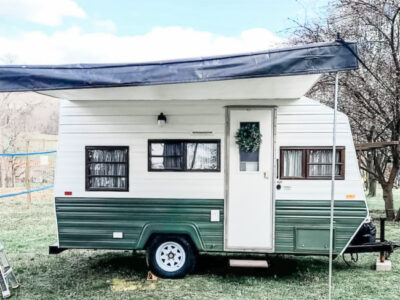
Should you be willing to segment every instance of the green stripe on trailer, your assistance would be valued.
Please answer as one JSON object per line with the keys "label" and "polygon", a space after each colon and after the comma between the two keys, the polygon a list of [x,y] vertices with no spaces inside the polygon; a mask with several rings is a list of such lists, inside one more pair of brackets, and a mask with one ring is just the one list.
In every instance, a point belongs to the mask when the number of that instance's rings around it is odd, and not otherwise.
{"label": "green stripe on trailer", "polygon": [[[60,248],[134,249],[142,249],[150,236],[155,233],[165,233],[186,234],[190,236],[198,249],[202,251],[223,251],[223,241],[224,199],[172,199],[134,198],[98,198],[76,197],[57,197],[55,200]],[[220,210],[220,222],[210,222],[211,210]],[[112,234],[116,232],[124,234],[122,238],[114,238]]]}
{"label": "green stripe on trailer", "polygon": [[[329,250],[330,200],[276,200],[275,205],[275,252],[289,254],[328,254]],[[364,220],[368,213],[365,201],[341,200],[335,201],[334,220],[334,253],[339,254],[347,244],[358,228]]]}
{"label": "green stripe on trailer", "polygon": [[[61,197],[56,199],[56,209],[60,248],[121,249],[143,249],[151,235],[156,233],[169,234],[185,234],[190,236],[197,248],[201,251],[223,251],[224,217],[224,199],[193,199],[111,198]],[[275,200],[275,253],[296,254],[327,254],[329,249],[329,232],[330,200]],[[334,254],[340,253],[349,241],[368,214],[365,201],[344,200],[335,202],[334,235]],[[220,210],[220,222],[210,222],[211,210]],[[122,239],[113,237],[114,232],[123,233]]]}

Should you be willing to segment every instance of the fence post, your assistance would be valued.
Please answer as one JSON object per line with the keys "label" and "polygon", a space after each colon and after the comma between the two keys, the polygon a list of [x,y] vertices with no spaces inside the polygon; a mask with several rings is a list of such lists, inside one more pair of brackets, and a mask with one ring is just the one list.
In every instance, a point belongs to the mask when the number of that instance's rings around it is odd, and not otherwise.
{"label": "fence post", "polygon": [[[26,155],[26,160],[25,173],[25,177],[26,189],[29,191],[31,189],[30,182],[30,166],[29,155]],[[31,205],[31,193],[27,193],[27,208],[29,209]],[[29,146],[30,142],[28,139],[26,142],[26,153],[29,153]]]}

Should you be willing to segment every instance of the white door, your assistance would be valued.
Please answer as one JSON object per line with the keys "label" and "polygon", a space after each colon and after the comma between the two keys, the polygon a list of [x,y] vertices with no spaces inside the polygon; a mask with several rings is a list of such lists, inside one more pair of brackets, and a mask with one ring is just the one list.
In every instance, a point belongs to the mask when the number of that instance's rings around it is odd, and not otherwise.
{"label": "white door", "polygon": [[[239,109],[233,108],[229,110],[229,142],[227,146],[228,161],[227,180],[228,185],[227,190],[226,213],[227,213],[226,232],[226,250],[269,251],[273,250],[273,202],[272,191],[273,169],[273,110],[268,108],[241,108]],[[235,136],[239,128],[244,126],[255,126],[260,129],[262,136],[261,144],[258,152],[247,153],[239,151]]]}

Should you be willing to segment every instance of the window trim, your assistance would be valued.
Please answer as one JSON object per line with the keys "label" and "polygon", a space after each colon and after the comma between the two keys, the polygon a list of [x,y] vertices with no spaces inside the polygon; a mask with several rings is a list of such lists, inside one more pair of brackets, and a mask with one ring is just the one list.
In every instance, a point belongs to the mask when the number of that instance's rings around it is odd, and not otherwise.
{"label": "window trim", "polygon": [[[148,172],[221,172],[221,139],[148,139]],[[217,144],[217,156],[218,154],[217,163],[217,169],[198,169],[190,170],[186,169],[187,155],[187,149],[185,145],[189,143],[213,143]],[[154,143],[169,143],[167,142],[174,143],[182,143],[183,147],[183,152],[182,156],[183,162],[182,162],[184,169],[155,169],[151,168],[151,158],[156,157],[165,157],[161,155],[151,155],[151,144]]]}
{"label": "window trim", "polygon": [[[85,191],[91,192],[92,191],[102,191],[123,192],[129,192],[129,154],[130,150],[129,146],[112,146],[109,145],[105,146],[85,146]],[[99,188],[101,187],[94,188],[89,186],[89,177],[93,177],[94,176],[89,176],[89,165],[90,163],[88,157],[88,150],[127,150],[127,157],[126,162],[123,163],[126,165],[126,176],[96,176],[99,177],[125,177],[126,179],[126,186],[124,189],[114,188]],[[116,163],[114,162],[109,162],[111,163]]]}
{"label": "window trim", "polygon": [[[330,180],[332,176],[309,176],[309,170],[308,166],[315,163],[309,163],[309,150],[332,150],[333,147],[325,146],[284,146],[280,148],[280,179],[291,180]],[[284,176],[284,150],[301,150],[303,154],[302,155],[302,177],[288,176]],[[335,180],[345,180],[345,166],[346,162],[345,153],[345,146],[336,146],[336,151],[340,152],[341,161],[336,165],[340,165],[340,175],[335,176]]]}

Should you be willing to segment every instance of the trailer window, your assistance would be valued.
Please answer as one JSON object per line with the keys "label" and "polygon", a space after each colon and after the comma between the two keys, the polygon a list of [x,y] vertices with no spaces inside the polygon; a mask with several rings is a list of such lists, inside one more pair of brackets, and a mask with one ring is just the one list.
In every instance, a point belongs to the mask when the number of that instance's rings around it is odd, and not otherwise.
{"label": "trailer window", "polygon": [[128,191],[129,179],[129,147],[125,146],[86,146],[86,191]]}
{"label": "trailer window", "polygon": [[149,140],[149,160],[148,167],[149,171],[220,171],[220,140]]}
{"label": "trailer window", "polygon": [[[332,161],[332,149],[328,147],[315,147],[311,148],[293,147],[282,147],[281,150],[280,161],[281,159],[280,174],[282,179],[331,179]],[[335,170],[336,174],[336,179],[344,179],[345,163],[345,147],[337,147]]]}
{"label": "trailer window", "polygon": [[[332,171],[332,150],[308,150],[308,159],[307,163],[308,173],[309,177],[331,177]],[[335,176],[340,176],[341,166],[342,165],[340,157],[341,151],[337,149],[336,155]]]}
{"label": "trailer window", "polygon": [[303,176],[303,150],[283,150],[283,177],[302,178]]}

